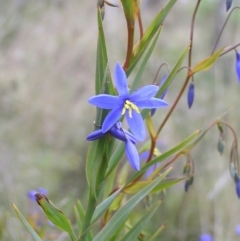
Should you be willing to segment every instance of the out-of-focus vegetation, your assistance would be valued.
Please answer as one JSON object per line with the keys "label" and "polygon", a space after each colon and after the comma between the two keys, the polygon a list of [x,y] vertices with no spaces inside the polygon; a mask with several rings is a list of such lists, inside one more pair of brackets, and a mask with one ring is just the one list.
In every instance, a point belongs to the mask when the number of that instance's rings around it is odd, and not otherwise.
{"label": "out-of-focus vegetation", "polygon": [[[16,220],[11,208],[11,202],[15,202],[27,215],[29,208],[26,194],[28,190],[43,187],[49,190],[49,195],[70,217],[73,212],[66,203],[75,203],[76,199],[86,195],[85,160],[88,144],[84,138],[93,128],[92,123],[95,117],[95,109],[87,104],[87,100],[94,92],[95,59],[97,31],[96,12],[96,1],[78,0],[34,1],[20,0],[2,1],[0,3],[0,123],[0,240],[28,240],[20,223]],[[188,193],[184,192],[183,182],[168,192],[152,226],[167,222],[167,229],[163,232],[162,240],[186,241],[197,240],[200,232],[212,232],[217,241],[236,240],[235,228],[240,222],[240,206],[235,191],[235,186],[230,177],[228,170],[229,152],[233,137],[227,131],[225,137],[226,147],[222,157],[217,151],[218,132],[213,130],[191,154],[195,164],[195,180]],[[198,128],[206,128],[218,117],[231,122],[237,133],[240,133],[240,124],[239,97],[240,87],[235,74],[235,54],[232,52],[220,58],[211,72],[198,74],[195,78],[195,99],[192,109],[188,111],[186,99],[182,99],[161,136],[161,144],[167,149]],[[154,54],[146,69],[142,83],[149,83],[153,80],[158,67],[162,62],[166,62],[171,66],[183,51],[182,46],[187,46],[189,39],[190,20],[195,1],[191,0],[179,1],[166,21]],[[210,1],[203,1],[197,16],[193,48],[195,63],[211,53],[217,35],[226,17],[224,1]],[[104,22],[109,55],[109,63],[111,71],[117,60],[121,62],[125,57],[126,45],[125,22],[121,8],[111,8],[106,6],[106,10]],[[231,18],[219,44],[227,42],[232,43],[239,42],[240,24],[239,11],[235,11]],[[142,16],[144,25],[149,24],[153,17],[166,1],[142,1]],[[185,72],[183,70],[168,91],[165,99],[171,104],[177,93]],[[181,176],[185,159],[174,166],[174,174]],[[153,120],[159,122],[167,110],[160,110]],[[5,227],[5,234],[1,234],[1,227]],[[240,0],[235,0],[234,5],[240,5]],[[58,240],[68,240],[60,235]]]}

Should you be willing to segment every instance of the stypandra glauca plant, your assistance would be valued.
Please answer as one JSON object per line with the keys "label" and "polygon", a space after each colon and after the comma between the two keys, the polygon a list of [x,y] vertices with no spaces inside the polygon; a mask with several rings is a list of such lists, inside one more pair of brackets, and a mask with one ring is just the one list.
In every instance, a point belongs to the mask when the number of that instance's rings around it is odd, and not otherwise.
{"label": "stypandra glauca plant", "polygon": [[[125,241],[142,240],[151,241],[161,239],[162,231],[167,227],[167,223],[159,223],[157,228],[152,232],[148,232],[148,226],[155,213],[161,208],[161,203],[168,199],[167,193],[162,201],[162,192],[183,181],[186,193],[192,187],[194,176],[197,171],[194,167],[194,155],[192,151],[203,138],[212,129],[219,131],[219,140],[216,144],[220,155],[224,152],[226,131],[232,135],[233,139],[229,160],[230,175],[236,188],[236,194],[240,199],[240,176],[237,135],[231,124],[219,119],[214,120],[205,130],[196,130],[180,142],[175,144],[164,152],[160,152],[158,143],[162,130],[167,124],[182,98],[186,98],[186,108],[194,108],[194,100],[197,90],[194,79],[196,75],[204,71],[209,71],[219,58],[224,58],[226,54],[234,53],[235,59],[236,80],[240,81],[240,54],[238,50],[240,43],[226,43],[219,47],[219,45],[223,32],[227,30],[226,25],[233,13],[239,11],[239,7],[232,7],[233,1],[225,0],[227,13],[226,20],[214,45],[211,54],[200,60],[193,59],[194,47],[194,32],[197,22],[196,17],[203,1],[195,0],[189,25],[190,34],[188,44],[184,46],[180,55],[176,57],[175,65],[160,63],[155,78],[147,80],[149,83],[145,85],[140,84],[144,73],[159,40],[168,36],[161,36],[161,31],[164,26],[165,19],[173,17],[171,13],[173,8],[181,5],[180,1],[174,0],[169,0],[166,4],[156,15],[148,27],[144,28],[140,0],[121,0],[119,4],[110,1],[98,0],[96,11],[98,30],[96,61],[95,88],[88,100],[89,108],[96,109],[96,117],[93,121],[93,130],[85,139],[90,143],[86,163],[86,175],[88,186],[88,205],[83,205],[80,199],[74,208],[75,222],[70,222],[63,212],[56,207],[45,193],[38,191],[34,192],[35,200],[49,220],[53,225],[67,233],[72,241]],[[119,58],[113,70],[109,66],[109,54],[105,37],[104,26],[108,24],[104,20],[105,10],[111,11],[111,7],[118,7],[125,13],[127,37],[125,59]],[[44,231],[40,231],[33,225],[27,222],[14,203],[13,206],[14,210],[35,241],[44,240]],[[173,100],[166,102],[165,97],[171,89],[175,80],[180,78],[180,72],[186,73],[181,86]],[[182,176],[173,178],[173,164],[184,156],[186,160]],[[155,120],[156,112],[165,113],[161,121]],[[165,70],[164,77],[159,80],[158,73]],[[114,36],[109,39],[114,42]],[[171,40],[173,45],[175,40]]]}

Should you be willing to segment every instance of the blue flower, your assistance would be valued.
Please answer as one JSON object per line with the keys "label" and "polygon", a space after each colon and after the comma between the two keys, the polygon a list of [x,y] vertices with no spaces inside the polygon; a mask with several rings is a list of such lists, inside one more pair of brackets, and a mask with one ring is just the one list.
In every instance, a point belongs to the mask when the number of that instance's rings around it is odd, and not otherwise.
{"label": "blue flower", "polygon": [[105,133],[110,130],[119,119],[122,115],[126,114],[126,119],[130,128],[130,129],[135,136],[140,141],[144,140],[146,135],[145,130],[144,123],[139,109],[144,108],[152,109],[153,108],[158,108],[167,106],[167,103],[165,101],[152,97],[159,91],[159,87],[152,85],[147,85],[132,93],[129,93],[128,86],[128,81],[125,72],[119,64],[116,64],[115,71],[115,83],[117,91],[120,96],[115,96],[106,94],[102,94],[92,97],[87,101],[91,104],[99,108],[106,109],[112,109],[105,119],[102,125],[102,132]]}
{"label": "blue flower", "polygon": [[35,202],[35,194],[38,193],[38,192],[43,194],[46,195],[48,194],[48,191],[45,189],[41,187],[39,187],[36,192],[36,190],[30,190],[27,195],[28,195],[28,197],[31,201]]}
{"label": "blue flower", "polygon": [[228,11],[231,7],[233,0],[226,0],[226,11]]}
{"label": "blue flower", "polygon": [[[136,148],[135,145],[137,142],[137,140],[134,135],[129,132],[128,131],[121,128],[121,124],[122,123],[118,122],[107,132],[109,133],[114,137],[119,140],[123,141],[125,144],[126,155],[132,167],[136,170],[140,170],[140,165],[139,156]],[[98,139],[105,135],[106,133],[101,130],[103,129],[99,129],[89,134],[86,138],[86,140],[91,141],[97,140]]]}
{"label": "blue flower", "polygon": [[212,235],[208,233],[204,233],[202,234],[201,235],[199,241],[212,241],[213,239]]}
{"label": "blue flower", "polygon": [[187,100],[189,109],[190,109],[193,103],[194,99],[194,82],[191,82],[189,86],[187,97]]}
{"label": "blue flower", "polygon": [[239,54],[236,50],[236,72],[239,83],[240,81],[240,52]]}

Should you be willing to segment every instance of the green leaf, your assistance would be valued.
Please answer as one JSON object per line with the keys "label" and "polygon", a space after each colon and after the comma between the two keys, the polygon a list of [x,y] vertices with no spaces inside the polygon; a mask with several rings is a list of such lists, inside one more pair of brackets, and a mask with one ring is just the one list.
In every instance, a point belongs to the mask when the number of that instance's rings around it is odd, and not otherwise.
{"label": "green leaf", "polygon": [[107,177],[116,167],[120,161],[123,155],[125,150],[124,143],[120,143],[114,152],[111,156],[110,161],[109,159],[108,167],[106,172],[106,176],[104,177]]}
{"label": "green leaf", "polygon": [[[113,145],[113,138],[110,139],[110,135],[107,135],[102,138],[93,142],[90,146],[88,152],[86,164],[86,175],[87,181],[90,187],[90,192],[96,199],[96,191],[104,178],[106,169],[108,164],[106,160],[109,160],[107,153],[109,153],[110,149]],[[105,39],[103,29],[101,14],[98,9],[98,26],[99,30],[98,39],[97,53],[96,74],[95,87],[96,85],[96,94],[103,93],[115,94],[115,90],[112,83],[111,76],[108,70],[108,60]],[[96,123],[97,125],[101,125],[106,116],[108,111],[97,108],[97,112]]]}
{"label": "green leaf", "polygon": [[100,169],[103,174],[105,174],[105,170],[107,167],[107,162],[108,158],[107,153],[107,145],[111,142],[113,138],[109,135],[108,134],[103,137],[91,143],[91,144],[88,151],[86,165],[86,170],[87,180],[90,187],[90,191],[92,195],[96,198],[96,194],[97,186],[100,185],[101,181],[98,181],[100,172]]}
{"label": "green leaf", "polygon": [[[112,83],[111,76],[109,72],[108,65],[108,58],[106,45],[104,32],[102,22],[101,14],[99,10],[98,11],[98,27],[99,31],[98,33],[97,52],[96,66],[95,85],[95,92],[96,94],[105,93],[106,91],[112,94],[116,93],[114,87]],[[108,90],[105,90],[107,86]]]}
{"label": "green leaf", "polygon": [[153,37],[158,30],[161,24],[162,26],[163,22],[170,11],[176,2],[178,0],[170,0],[166,5],[156,16],[152,23],[151,23],[141,39],[136,45],[133,50],[134,59],[140,54],[145,51],[145,50]]}
{"label": "green leaf", "polygon": [[162,201],[159,201],[149,209],[146,213],[131,229],[121,240],[124,241],[130,241],[137,240],[138,235],[139,235],[146,226],[148,222],[149,222],[151,218],[156,212],[161,202]]}
{"label": "green leaf", "polygon": [[173,186],[178,183],[187,178],[183,177],[181,178],[177,178],[167,179],[163,180],[160,184],[155,187],[150,194],[152,194],[163,190]]}
{"label": "green leaf", "polygon": [[147,195],[162,181],[169,172],[171,169],[166,170],[161,176],[156,179],[151,183],[140,191],[127,201],[124,206],[121,207],[114,215],[104,227],[95,237],[92,241],[105,241],[112,237],[115,233],[125,222],[128,216],[134,207]]}
{"label": "green leaf", "polygon": [[182,54],[178,60],[174,67],[167,77],[164,83],[161,87],[156,95],[156,97],[160,97],[167,88],[171,83],[181,67],[184,60],[189,50],[189,46],[187,46],[184,50]]}
{"label": "green leaf", "polygon": [[[149,48],[143,59],[135,77],[132,85],[131,86],[130,92],[133,92],[137,87],[138,83],[140,80],[146,65],[147,64],[150,57],[154,49],[158,39],[161,32],[162,27],[160,27],[158,31],[157,30],[156,35],[152,42],[152,43]],[[144,52],[141,53],[141,54],[136,57],[129,67],[126,72],[127,75],[129,75],[136,66],[139,61],[141,58]]]}
{"label": "green leaf", "polygon": [[119,189],[106,199],[100,204],[96,207],[95,212],[94,210],[93,221],[91,222],[94,222],[98,220],[106,210],[107,210],[114,200],[122,190],[124,188],[119,188]]}
{"label": "green leaf", "polygon": [[[162,27],[161,25],[156,33],[156,35],[153,40],[152,43],[149,48],[145,56],[144,57],[142,62],[139,68],[136,76],[131,87],[131,92],[135,90],[137,86],[137,84],[141,78],[142,74],[149,59],[154,49],[160,34],[162,29]],[[131,63],[126,72],[126,75],[129,76],[130,74],[136,66],[141,59],[144,53],[144,51],[142,51]]]}
{"label": "green leaf", "polygon": [[144,174],[145,171],[151,166],[155,164],[163,161],[167,158],[171,156],[180,151],[181,151],[187,146],[199,135],[200,131],[201,130],[198,130],[195,132],[180,143],[171,149],[167,151],[161,155],[152,160],[144,166],[141,169],[141,170],[134,174],[128,181],[128,183],[130,183],[137,178]]}
{"label": "green leaf", "polygon": [[85,215],[84,210],[80,201],[81,200],[78,200],[76,205],[74,207],[74,212],[78,228],[78,230],[82,230],[81,229]]}
{"label": "green leaf", "polygon": [[161,225],[159,229],[146,241],[152,241],[156,240],[156,239],[158,236],[163,230],[166,226],[166,224],[162,224],[164,225]]}
{"label": "green leaf", "polygon": [[138,4],[137,5],[137,0],[130,0],[132,1],[126,0],[121,0],[121,1],[124,11],[127,22],[128,21],[132,22],[134,25],[134,22],[136,18],[139,11]]}
{"label": "green leaf", "polygon": [[12,204],[14,210],[20,220],[26,228],[30,234],[31,234],[35,241],[42,241],[42,240],[34,230],[23,216],[16,206],[14,205],[16,204]]}
{"label": "green leaf", "polygon": [[209,57],[203,60],[196,65],[192,70],[193,74],[194,73],[201,71],[205,71],[211,68],[214,63],[215,63],[221,53],[225,48],[225,46],[215,52]]}
{"label": "green leaf", "polygon": [[[150,194],[152,194],[168,188],[176,184],[186,178],[177,178],[175,179],[166,179],[164,180],[152,190]],[[125,188],[123,191],[125,193],[129,194],[133,194],[138,192],[148,185],[153,181],[151,180],[147,180],[143,181],[139,181],[130,186]]]}
{"label": "green leaf", "polygon": [[77,240],[73,232],[70,222],[60,210],[44,195],[40,193],[36,193],[38,194],[35,194],[36,200],[39,205],[42,209],[45,214],[52,223],[59,228],[67,232],[71,238],[72,241],[77,241]]}

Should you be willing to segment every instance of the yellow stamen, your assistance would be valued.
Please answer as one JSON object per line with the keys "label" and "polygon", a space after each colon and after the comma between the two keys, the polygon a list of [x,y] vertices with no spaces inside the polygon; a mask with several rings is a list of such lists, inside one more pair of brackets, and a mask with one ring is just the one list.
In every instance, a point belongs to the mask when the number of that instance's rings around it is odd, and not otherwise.
{"label": "yellow stamen", "polygon": [[132,110],[134,110],[138,113],[140,113],[140,112],[137,106],[128,100],[126,100],[124,104],[124,107],[121,114],[124,115],[126,112],[126,110],[129,110],[129,117],[132,118]]}

